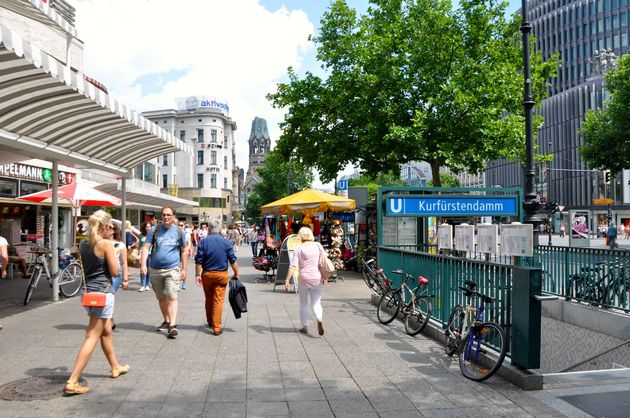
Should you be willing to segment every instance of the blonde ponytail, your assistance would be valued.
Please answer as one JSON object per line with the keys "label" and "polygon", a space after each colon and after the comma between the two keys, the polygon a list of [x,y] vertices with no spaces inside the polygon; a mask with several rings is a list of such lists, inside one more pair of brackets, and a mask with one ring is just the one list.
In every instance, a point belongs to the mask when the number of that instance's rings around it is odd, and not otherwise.
{"label": "blonde ponytail", "polygon": [[102,210],[98,210],[91,215],[88,220],[88,241],[93,248],[97,241],[100,236],[99,232],[101,227],[105,225],[110,225],[112,218],[110,214]]}

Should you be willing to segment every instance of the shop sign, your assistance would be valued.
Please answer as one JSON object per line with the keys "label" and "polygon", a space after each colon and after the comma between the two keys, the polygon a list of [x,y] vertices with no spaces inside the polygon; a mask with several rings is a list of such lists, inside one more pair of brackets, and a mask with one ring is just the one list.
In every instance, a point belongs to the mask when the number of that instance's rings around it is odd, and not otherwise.
{"label": "shop sign", "polygon": [[203,96],[193,96],[177,100],[179,103],[179,110],[185,110],[190,112],[194,112],[200,108],[216,108],[222,111],[226,114],[229,114],[229,104],[216,98]]}
{"label": "shop sign", "polygon": [[[14,177],[40,181],[44,181],[50,183],[52,179],[52,170],[50,169],[27,165],[19,163],[9,163],[7,164],[0,164],[0,175],[10,177]],[[72,173],[60,171],[58,176],[59,184],[62,185],[72,184],[74,180],[74,174]]]}

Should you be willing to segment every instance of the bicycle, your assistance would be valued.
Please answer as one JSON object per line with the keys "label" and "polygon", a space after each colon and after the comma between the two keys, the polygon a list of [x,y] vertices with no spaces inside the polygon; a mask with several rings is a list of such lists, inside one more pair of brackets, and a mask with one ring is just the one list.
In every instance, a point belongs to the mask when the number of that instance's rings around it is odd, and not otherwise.
{"label": "bicycle", "polygon": [[382,268],[375,267],[375,258],[370,256],[365,256],[369,248],[366,248],[353,257],[344,262],[348,264],[354,260],[358,260],[357,264],[357,268],[360,273],[362,278],[372,293],[380,297],[385,293],[391,289],[391,282],[385,274]]}
{"label": "bicycle", "polygon": [[[419,285],[412,289],[407,283],[415,277],[407,273],[400,269],[396,269],[391,273],[403,275],[403,280],[400,288],[392,289],[383,294],[379,302],[377,312],[377,318],[382,324],[386,325],[392,322],[402,310],[404,317],[405,330],[410,337],[419,334],[427,325],[432,313],[432,305],[431,298],[427,293],[428,287],[421,293],[418,292],[421,287],[428,286],[428,280],[420,275],[417,279]],[[405,299],[407,292],[411,295],[409,301],[405,303]]]}
{"label": "bicycle", "polygon": [[[466,298],[466,308],[458,304],[454,306],[450,314],[445,331],[446,339],[446,354],[450,356],[459,351],[459,363],[460,369],[466,378],[476,381],[483,381],[494,375],[503,363],[507,349],[505,332],[501,326],[493,322],[484,322],[485,305],[493,302],[492,298],[475,291],[476,283],[468,280],[464,282],[465,287],[459,286]],[[472,304],[472,296],[480,298],[481,304],[475,308]]]}
{"label": "bicycle", "polygon": [[49,252],[42,252],[38,255],[37,260],[34,264],[33,269],[26,292],[24,300],[24,307],[28,304],[34,291],[37,286],[42,275],[44,273],[51,287],[55,278],[59,277],[59,291],[62,296],[68,298],[77,294],[81,288],[82,278],[82,271],[78,260],[72,255],[68,256],[59,263],[59,271],[53,275],[50,272],[48,261]]}

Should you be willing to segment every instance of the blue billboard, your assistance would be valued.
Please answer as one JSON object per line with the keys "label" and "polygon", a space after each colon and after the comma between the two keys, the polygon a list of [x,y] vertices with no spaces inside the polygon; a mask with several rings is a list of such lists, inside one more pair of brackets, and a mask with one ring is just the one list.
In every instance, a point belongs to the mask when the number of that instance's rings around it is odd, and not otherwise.
{"label": "blue billboard", "polygon": [[425,196],[413,195],[388,195],[386,198],[386,216],[514,216],[518,215],[518,200],[517,196],[498,197],[494,196],[443,196],[429,195]]}

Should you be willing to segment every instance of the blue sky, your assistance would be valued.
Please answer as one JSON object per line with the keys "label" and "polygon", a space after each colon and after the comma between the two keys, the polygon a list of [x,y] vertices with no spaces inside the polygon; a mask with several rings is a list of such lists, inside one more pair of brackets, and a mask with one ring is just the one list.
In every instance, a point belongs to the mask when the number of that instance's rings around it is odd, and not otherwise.
{"label": "blue sky", "polygon": [[[283,111],[271,107],[265,96],[274,91],[278,83],[286,80],[286,70],[291,65],[300,75],[306,71],[319,72],[320,65],[316,62],[314,45],[307,38],[316,33],[321,17],[330,4],[329,0],[177,0],[72,0],[76,9],[78,38],[85,43],[83,73],[105,84],[114,99],[140,112],[175,108],[178,99],[190,96],[210,96],[230,105],[230,116],[239,126],[235,133],[237,166],[248,168],[248,141],[251,122],[256,116],[267,119],[272,144],[281,134],[278,124],[283,120]],[[349,5],[363,14],[367,9],[369,0],[348,0]],[[521,5],[520,1],[511,3],[508,13],[513,13]]]}

